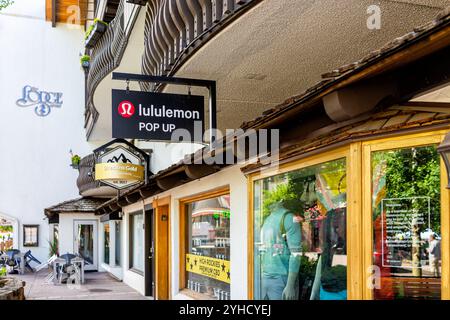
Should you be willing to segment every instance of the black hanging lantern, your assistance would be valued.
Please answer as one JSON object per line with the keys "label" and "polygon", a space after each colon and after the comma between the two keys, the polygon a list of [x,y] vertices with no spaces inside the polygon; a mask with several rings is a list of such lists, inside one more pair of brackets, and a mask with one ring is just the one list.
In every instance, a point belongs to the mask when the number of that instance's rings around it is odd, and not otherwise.
{"label": "black hanging lantern", "polygon": [[147,4],[148,0],[128,0],[125,2],[132,4],[140,5],[141,6],[145,6]]}
{"label": "black hanging lantern", "polygon": [[444,161],[446,167],[447,173],[448,182],[447,189],[450,189],[450,131],[445,137],[443,141],[438,147],[437,149]]}

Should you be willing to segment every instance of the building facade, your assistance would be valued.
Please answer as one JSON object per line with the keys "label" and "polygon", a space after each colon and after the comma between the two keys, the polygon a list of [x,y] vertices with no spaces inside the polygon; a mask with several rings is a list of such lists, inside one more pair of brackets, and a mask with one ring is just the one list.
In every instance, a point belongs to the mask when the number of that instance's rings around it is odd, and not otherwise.
{"label": "building facade", "polygon": [[[419,6],[412,1],[383,3],[380,10],[384,13],[382,33],[366,27],[368,2],[350,1],[328,8],[291,1],[151,1],[139,8],[126,2],[103,1],[95,15],[104,21],[108,6],[116,13],[105,30],[85,41],[90,60],[86,84],[86,138],[100,145],[111,141],[111,88],[186,94],[190,88],[112,81],[111,72],[118,71],[149,75],[201,78],[218,81],[218,129],[240,128],[232,139],[219,139],[215,145],[179,145],[133,139],[133,144],[151,156],[148,183],[119,193],[95,180],[95,155],[82,158],[77,182],[82,198],[67,210],[58,205],[47,209],[46,214],[53,227],[57,224],[62,238],[62,223],[71,226],[83,217],[97,269],[108,271],[143,294],[158,299],[265,299],[282,300],[413,299],[450,299],[448,280],[450,272],[447,170],[437,148],[449,131],[449,72],[450,18],[444,2],[435,1],[433,6]],[[236,143],[245,136],[245,131],[277,130],[279,146],[276,163],[267,163],[264,158],[247,156],[246,161],[237,162]],[[88,198],[103,199],[85,212],[76,207]],[[244,154],[250,155],[251,144],[246,143]],[[206,95],[203,91],[192,87],[192,93]],[[230,151],[232,163],[222,161]],[[345,12],[345,17],[336,17],[336,11]]]}
{"label": "building facade", "polygon": [[[83,45],[84,28],[79,25],[62,23],[53,29],[51,22],[46,20],[46,1],[25,1],[18,1],[0,12],[0,42],[2,53],[0,78],[1,96],[0,100],[5,116],[1,116],[0,125],[1,168],[0,199],[0,216],[13,226],[13,248],[23,251],[31,250],[32,254],[42,262],[48,260],[49,250],[49,236],[48,221],[43,220],[42,210],[52,204],[78,196],[78,190],[72,183],[79,173],[71,167],[71,157],[69,151],[81,155],[89,153],[93,148],[84,138],[82,105],[84,105],[84,74],[79,64],[80,49]],[[30,226],[29,233],[23,234],[26,226]]]}

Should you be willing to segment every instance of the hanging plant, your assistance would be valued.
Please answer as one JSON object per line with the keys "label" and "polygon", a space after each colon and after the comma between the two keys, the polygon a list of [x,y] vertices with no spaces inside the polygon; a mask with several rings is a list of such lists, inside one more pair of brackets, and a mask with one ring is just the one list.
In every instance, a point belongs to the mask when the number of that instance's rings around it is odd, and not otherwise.
{"label": "hanging plant", "polygon": [[71,149],[69,152],[71,156],[71,165],[74,169],[78,169],[79,167],[80,161],[81,159],[79,155],[75,154],[74,155]]}
{"label": "hanging plant", "polygon": [[91,57],[88,55],[83,55],[80,59],[81,66],[84,68],[88,68],[90,65],[90,61]]}

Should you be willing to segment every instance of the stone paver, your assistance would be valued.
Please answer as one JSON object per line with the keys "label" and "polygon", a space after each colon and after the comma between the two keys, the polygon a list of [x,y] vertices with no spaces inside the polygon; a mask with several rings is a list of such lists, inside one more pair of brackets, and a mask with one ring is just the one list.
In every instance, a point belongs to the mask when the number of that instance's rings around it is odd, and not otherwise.
{"label": "stone paver", "polygon": [[27,273],[23,275],[11,275],[26,282],[25,291],[25,297],[29,300],[144,300],[148,299],[122,282],[115,279],[105,272],[85,272],[85,284],[78,286],[68,286],[67,284],[55,285],[50,283],[46,283],[45,279],[50,270],[42,270],[37,273]]}

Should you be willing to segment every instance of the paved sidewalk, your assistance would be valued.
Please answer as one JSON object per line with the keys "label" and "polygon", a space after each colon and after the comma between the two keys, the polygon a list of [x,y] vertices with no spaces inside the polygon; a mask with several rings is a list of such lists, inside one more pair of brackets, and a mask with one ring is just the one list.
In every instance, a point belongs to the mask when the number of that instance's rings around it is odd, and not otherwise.
{"label": "paved sidewalk", "polygon": [[78,287],[71,288],[65,284],[57,285],[45,283],[45,279],[49,271],[43,270],[37,273],[27,273],[23,275],[11,275],[26,282],[25,291],[25,296],[27,300],[144,300],[148,299],[122,282],[115,279],[105,272],[85,272],[85,284]]}

